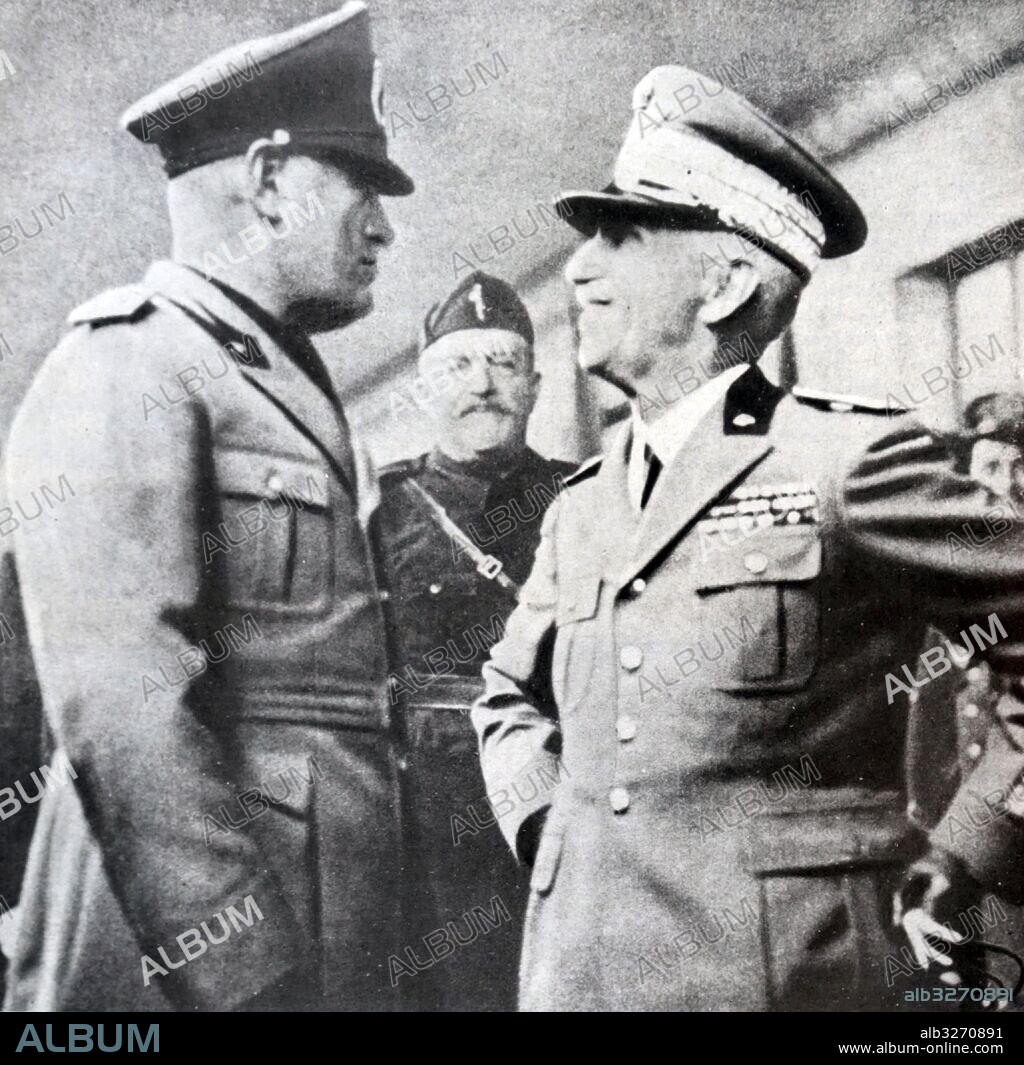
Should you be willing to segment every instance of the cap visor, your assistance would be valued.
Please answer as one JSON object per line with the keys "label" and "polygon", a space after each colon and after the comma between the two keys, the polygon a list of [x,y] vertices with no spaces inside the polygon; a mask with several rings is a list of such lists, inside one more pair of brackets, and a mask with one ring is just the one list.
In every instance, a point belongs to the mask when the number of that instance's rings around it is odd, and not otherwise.
{"label": "cap visor", "polygon": [[705,228],[723,228],[714,212],[701,205],[690,207],[662,202],[654,198],[616,190],[594,191],[571,190],[560,194],[554,205],[557,214],[572,227],[585,235],[592,235],[602,222],[627,220],[652,226],[683,225]]}
{"label": "cap visor", "polygon": [[367,182],[381,195],[394,196],[403,196],[411,194],[415,188],[412,178],[394,163],[389,160],[372,159],[360,154],[339,149],[329,150],[325,149],[322,154]]}

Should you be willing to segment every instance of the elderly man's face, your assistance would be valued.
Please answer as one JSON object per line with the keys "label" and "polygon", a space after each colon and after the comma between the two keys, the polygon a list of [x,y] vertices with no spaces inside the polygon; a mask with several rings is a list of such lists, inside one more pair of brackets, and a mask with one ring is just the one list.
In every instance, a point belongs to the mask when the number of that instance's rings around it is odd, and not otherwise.
{"label": "elderly man's face", "polygon": [[1016,501],[1024,499],[1024,459],[1019,448],[1006,442],[983,438],[974,443],[971,453],[970,476],[998,496]]}
{"label": "elderly man's face", "polygon": [[467,329],[448,334],[429,346],[420,357],[419,370],[431,397],[430,408],[438,425],[438,446],[450,457],[466,460],[514,453],[525,448],[527,425],[537,397],[540,376],[534,372],[531,350],[525,339],[516,333],[501,329]]}
{"label": "elderly man's face", "polygon": [[626,388],[652,370],[691,338],[705,285],[701,270],[702,252],[715,254],[708,232],[670,229],[651,229],[623,221],[606,223],[576,251],[565,268],[565,276],[573,285],[581,311],[579,321],[580,342],[579,361],[582,368]]}

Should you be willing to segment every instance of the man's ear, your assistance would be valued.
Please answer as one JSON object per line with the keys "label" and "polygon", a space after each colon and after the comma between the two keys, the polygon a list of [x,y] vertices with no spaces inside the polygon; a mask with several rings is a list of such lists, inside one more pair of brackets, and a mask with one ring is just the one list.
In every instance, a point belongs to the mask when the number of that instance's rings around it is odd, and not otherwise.
{"label": "man's ear", "polygon": [[754,264],[745,259],[735,259],[717,268],[706,277],[704,288],[704,300],[698,311],[699,319],[707,326],[717,325],[742,309],[753,297],[761,282],[760,273]]}
{"label": "man's ear", "polygon": [[246,152],[244,171],[246,195],[260,216],[274,223],[280,220],[282,195],[279,186],[280,173],[285,161],[285,156],[280,145],[268,138],[260,138],[252,143]]}

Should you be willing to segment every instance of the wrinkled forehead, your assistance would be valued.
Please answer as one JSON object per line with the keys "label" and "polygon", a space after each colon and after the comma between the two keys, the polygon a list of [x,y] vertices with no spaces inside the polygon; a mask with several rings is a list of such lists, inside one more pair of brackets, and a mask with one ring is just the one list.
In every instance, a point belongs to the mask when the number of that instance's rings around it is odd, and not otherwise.
{"label": "wrinkled forehead", "polygon": [[532,348],[520,334],[510,330],[500,329],[465,329],[446,334],[424,349],[419,358],[419,366],[422,371],[439,366],[445,366],[457,359],[486,359],[499,357],[514,361],[519,372],[527,372],[532,369],[533,356]]}

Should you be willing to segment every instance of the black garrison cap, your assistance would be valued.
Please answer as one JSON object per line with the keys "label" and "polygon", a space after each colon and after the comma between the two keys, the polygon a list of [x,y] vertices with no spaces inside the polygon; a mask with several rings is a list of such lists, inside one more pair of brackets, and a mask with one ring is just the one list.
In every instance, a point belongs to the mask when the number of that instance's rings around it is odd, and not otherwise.
{"label": "black garrison cap", "polygon": [[426,316],[420,347],[422,351],[442,337],[461,330],[486,329],[503,329],[519,334],[532,346],[534,339],[534,331],[527,308],[511,285],[500,279],[480,271],[475,271],[462,280],[446,299],[434,305]]}

